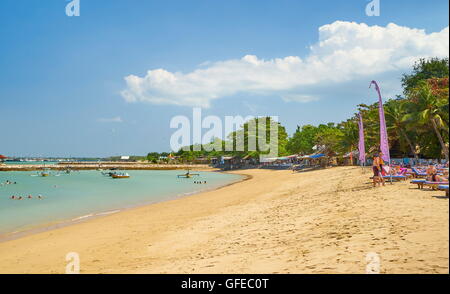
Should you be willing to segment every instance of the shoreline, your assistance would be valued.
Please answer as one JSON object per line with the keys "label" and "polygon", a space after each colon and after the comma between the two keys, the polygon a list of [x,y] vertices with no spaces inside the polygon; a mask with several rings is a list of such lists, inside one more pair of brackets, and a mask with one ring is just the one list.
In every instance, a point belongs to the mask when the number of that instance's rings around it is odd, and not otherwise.
{"label": "shoreline", "polygon": [[[172,198],[164,200],[159,200],[133,205],[118,208],[106,211],[93,212],[86,215],[77,216],[70,219],[61,220],[39,225],[35,227],[0,234],[0,243],[15,240],[38,233],[46,232],[89,221],[95,219],[122,212],[148,206],[167,201],[177,200],[178,199],[188,197],[207,192],[219,190],[226,187],[251,179],[251,175],[239,174],[243,178],[217,187],[206,188],[199,191],[183,193],[175,195]],[[216,170],[209,171],[211,172],[215,172],[228,173]]]}
{"label": "shoreline", "polygon": [[449,273],[449,222],[448,199],[438,191],[418,190],[407,182],[401,182],[376,188],[371,187],[369,172],[362,172],[359,167],[338,167],[301,173],[283,170],[244,170],[252,178],[215,190],[136,208],[64,227],[0,243],[0,273],[64,273],[66,264],[65,255],[70,252],[78,252],[81,262],[80,267],[81,273],[262,273],[365,273],[367,253],[375,252],[381,257],[381,273]]}

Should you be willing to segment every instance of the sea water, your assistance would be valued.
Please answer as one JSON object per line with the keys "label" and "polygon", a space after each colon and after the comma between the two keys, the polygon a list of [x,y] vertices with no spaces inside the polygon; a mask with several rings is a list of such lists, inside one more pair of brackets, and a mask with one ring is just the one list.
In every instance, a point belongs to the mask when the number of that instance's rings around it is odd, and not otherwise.
{"label": "sea water", "polygon": [[[242,176],[212,172],[195,172],[201,175],[190,178],[180,178],[176,176],[186,172],[178,170],[169,171],[137,170],[125,171],[130,174],[130,178],[116,179],[104,175],[99,171],[74,171],[69,174],[52,171],[50,177],[40,177],[37,172],[18,171],[14,172],[0,172],[0,234],[22,231],[59,222],[73,221],[97,215],[112,213],[121,209],[168,200],[202,191],[219,187],[241,180]],[[10,200],[11,195],[22,196],[23,200]],[[5,185],[6,180],[17,183]],[[194,184],[194,181],[202,181],[202,184]],[[43,199],[39,200],[37,195],[42,195]],[[27,199],[28,195],[32,195],[33,199]]]}

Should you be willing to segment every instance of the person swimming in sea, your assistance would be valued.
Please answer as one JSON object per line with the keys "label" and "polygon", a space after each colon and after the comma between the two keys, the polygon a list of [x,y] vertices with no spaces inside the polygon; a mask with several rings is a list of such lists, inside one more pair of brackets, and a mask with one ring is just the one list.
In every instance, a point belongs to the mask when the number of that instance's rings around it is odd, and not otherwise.
{"label": "person swimming in sea", "polygon": [[15,195],[13,195],[9,198],[12,199],[14,199],[12,200],[16,199]]}
{"label": "person swimming in sea", "polygon": [[29,195],[28,196],[28,197],[26,198],[31,199],[33,198],[31,194]]}
{"label": "person swimming in sea", "polygon": [[40,193],[38,196],[39,201],[40,200],[44,199],[43,198]]}

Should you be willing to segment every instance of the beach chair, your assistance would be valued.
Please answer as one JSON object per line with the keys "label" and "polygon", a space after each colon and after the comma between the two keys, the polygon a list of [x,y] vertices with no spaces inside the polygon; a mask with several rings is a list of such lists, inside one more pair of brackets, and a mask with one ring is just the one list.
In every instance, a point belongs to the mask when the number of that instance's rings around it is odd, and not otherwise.
{"label": "beach chair", "polygon": [[409,183],[413,184],[417,184],[418,185],[418,189],[423,189],[424,183],[427,181],[424,179],[416,179],[414,180],[413,180]]}
{"label": "beach chair", "polygon": [[412,170],[414,174],[415,177],[418,178],[422,178],[427,176],[427,173],[425,172],[423,172],[419,170],[416,168],[412,168]]}
{"label": "beach chair", "polygon": [[403,175],[387,175],[382,177],[386,180],[390,180],[392,179],[394,181],[402,181],[400,180],[406,181],[407,177]]}
{"label": "beach chair", "polygon": [[301,164],[297,165],[293,165],[292,168],[293,171],[299,171],[305,168],[306,166],[304,164]]}
{"label": "beach chair", "polygon": [[440,185],[436,188],[439,190],[445,191],[446,193],[446,197],[449,197],[449,186],[448,184],[446,185]]}
{"label": "beach chair", "polygon": [[444,185],[448,185],[448,182],[438,182],[426,181],[424,184],[424,186],[427,186],[434,190],[435,190],[439,187],[437,186]]}

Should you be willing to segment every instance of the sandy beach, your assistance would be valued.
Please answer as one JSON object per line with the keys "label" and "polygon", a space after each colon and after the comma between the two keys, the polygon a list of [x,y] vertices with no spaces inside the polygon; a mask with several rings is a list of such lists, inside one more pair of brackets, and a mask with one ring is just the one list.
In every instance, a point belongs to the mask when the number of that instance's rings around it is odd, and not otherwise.
{"label": "sandy beach", "polygon": [[340,167],[300,173],[284,170],[248,170],[235,172],[250,175],[251,179],[213,191],[133,209],[77,224],[0,243],[0,273],[65,273],[67,252],[76,252],[80,255],[80,273],[365,273],[367,253],[376,252],[380,258],[380,273],[449,273],[449,202],[442,191],[417,190],[409,181],[372,189],[370,182],[370,171],[355,167]]}

